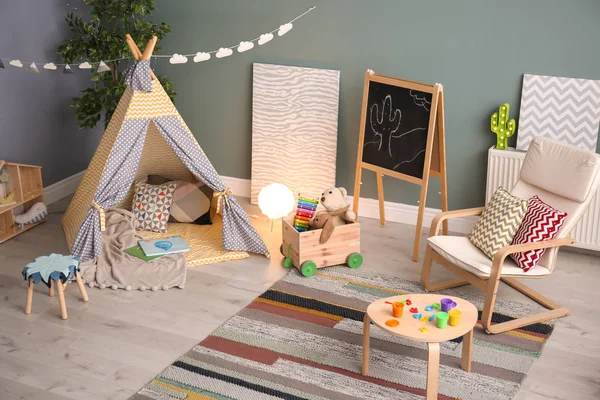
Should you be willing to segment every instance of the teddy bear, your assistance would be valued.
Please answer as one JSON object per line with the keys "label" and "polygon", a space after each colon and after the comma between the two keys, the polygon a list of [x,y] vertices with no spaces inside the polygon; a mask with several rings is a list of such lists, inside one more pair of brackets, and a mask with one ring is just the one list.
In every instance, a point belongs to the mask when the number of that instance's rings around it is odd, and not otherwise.
{"label": "teddy bear", "polygon": [[[339,188],[328,188],[321,194],[320,203],[329,213],[335,213],[346,206],[345,202],[345,198],[347,194],[347,190],[341,187]],[[356,214],[348,207],[345,212],[338,215],[332,216],[333,226],[338,226],[346,224],[346,222],[354,222],[356,218]]]}
{"label": "teddy bear", "polygon": [[350,206],[351,205],[346,205],[346,206],[334,212],[324,211],[320,212],[311,219],[309,223],[311,229],[322,229],[319,242],[322,244],[326,243],[332,235],[334,231],[334,225],[333,221],[336,216],[340,216],[347,212]]}

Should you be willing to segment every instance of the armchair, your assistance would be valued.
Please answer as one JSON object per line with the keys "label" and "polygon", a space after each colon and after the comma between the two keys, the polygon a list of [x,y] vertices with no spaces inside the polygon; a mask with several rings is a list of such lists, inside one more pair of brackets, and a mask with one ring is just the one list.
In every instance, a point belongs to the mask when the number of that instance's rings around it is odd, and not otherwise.
{"label": "armchair", "polygon": [[[551,274],[555,267],[558,248],[575,243],[569,236],[570,232],[586,211],[600,183],[600,156],[550,139],[535,138],[531,143],[517,182],[510,193],[524,199],[537,195],[551,206],[568,214],[555,239],[507,246],[499,250],[491,260],[465,237],[453,236],[438,236],[440,227],[448,219],[482,214],[484,207],[438,213],[432,222],[424,261],[421,274],[421,282],[427,291],[437,291],[472,284],[485,293],[485,301],[482,316],[482,324],[488,333],[499,333],[547,320],[564,316],[570,313],[569,309],[561,306],[522,283],[516,278],[542,278]],[[550,310],[492,325],[492,315],[500,280]],[[508,256],[512,253],[543,248],[547,249],[538,265],[526,273]],[[460,278],[436,283],[430,283],[431,268],[433,261],[450,270]]]}

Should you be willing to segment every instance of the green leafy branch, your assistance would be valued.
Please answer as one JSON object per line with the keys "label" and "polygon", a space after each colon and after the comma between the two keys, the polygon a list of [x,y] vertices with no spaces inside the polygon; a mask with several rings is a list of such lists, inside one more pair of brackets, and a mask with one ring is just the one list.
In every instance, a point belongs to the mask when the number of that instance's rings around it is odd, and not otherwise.
{"label": "green leafy branch", "polygon": [[[106,63],[112,70],[104,73],[91,72],[92,86],[82,91],[82,96],[73,98],[72,106],[75,108],[78,124],[82,128],[94,128],[103,117],[105,129],[110,120],[125,89],[123,73],[128,66],[131,55],[125,40],[125,34],[130,33],[142,51],[150,38],[156,34],[159,40],[171,31],[171,26],[162,22],[156,25],[146,19],[154,10],[155,0],[86,0],[87,4],[91,5],[89,20],[68,13],[65,19],[73,35],[61,44],[57,51],[67,64],[89,60],[95,62],[103,60],[114,60]],[[171,81],[162,75],[157,77],[172,100],[176,94],[173,90]],[[162,49],[157,45],[153,53],[159,53]],[[115,60],[121,58],[128,58],[125,60]]]}

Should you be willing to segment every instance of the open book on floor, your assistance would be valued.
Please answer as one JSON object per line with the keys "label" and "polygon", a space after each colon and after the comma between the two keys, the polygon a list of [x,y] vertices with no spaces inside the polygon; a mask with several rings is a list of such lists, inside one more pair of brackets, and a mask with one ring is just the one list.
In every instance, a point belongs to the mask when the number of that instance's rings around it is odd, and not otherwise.
{"label": "open book on floor", "polygon": [[168,238],[162,239],[158,239],[147,241],[140,240],[139,244],[142,249],[147,256],[156,256],[176,253],[185,252],[190,250],[189,246],[181,236],[176,236]]}

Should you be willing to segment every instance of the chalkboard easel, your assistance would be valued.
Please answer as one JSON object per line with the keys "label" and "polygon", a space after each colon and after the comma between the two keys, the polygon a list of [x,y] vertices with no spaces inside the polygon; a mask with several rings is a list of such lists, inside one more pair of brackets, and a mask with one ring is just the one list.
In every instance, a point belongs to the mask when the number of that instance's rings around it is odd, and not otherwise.
{"label": "chalkboard easel", "polygon": [[[360,131],[354,190],[353,209],[358,216],[362,170],[366,169],[376,173],[379,205],[380,223],[385,224],[383,181],[384,175],[403,180],[421,186],[412,261],[418,261],[422,226],[427,196],[429,177],[433,176],[440,179],[442,211],[448,211],[445,142],[444,105],[443,86],[438,84],[431,85],[379,75],[369,70],[365,75]],[[444,236],[448,234],[448,223],[444,220],[443,227]]]}

